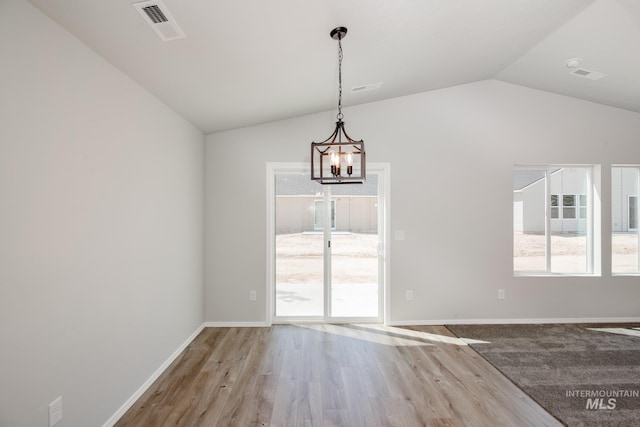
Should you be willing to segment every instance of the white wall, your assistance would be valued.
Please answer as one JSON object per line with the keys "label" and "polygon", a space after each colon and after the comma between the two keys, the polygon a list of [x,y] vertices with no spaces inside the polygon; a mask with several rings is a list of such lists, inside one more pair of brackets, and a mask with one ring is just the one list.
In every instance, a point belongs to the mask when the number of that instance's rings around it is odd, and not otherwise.
{"label": "white wall", "polygon": [[200,132],[23,0],[0,1],[0,255],[0,426],[47,426],[47,404],[62,394],[64,418],[59,427],[101,426],[202,323],[204,137]]}
{"label": "white wall", "polygon": [[[610,164],[640,159],[640,114],[495,81],[486,81],[344,109],[346,125],[351,137],[365,139],[369,162],[391,162],[391,231],[404,230],[407,240],[390,242],[390,322],[415,322],[445,319],[515,319],[640,317],[640,285],[636,277],[610,277],[611,197],[606,193],[602,194],[603,277],[561,277],[513,278],[512,262],[513,166],[531,164],[602,164],[602,188],[610,189]],[[206,146],[207,247],[205,281],[205,320],[258,322],[265,320],[266,208],[265,162],[308,161],[310,141],[324,139],[332,131],[335,111],[209,135]],[[258,289],[259,302],[249,302],[248,291]],[[506,300],[497,300],[497,289],[506,289]],[[407,289],[414,290],[414,300],[406,301],[404,296]]]}

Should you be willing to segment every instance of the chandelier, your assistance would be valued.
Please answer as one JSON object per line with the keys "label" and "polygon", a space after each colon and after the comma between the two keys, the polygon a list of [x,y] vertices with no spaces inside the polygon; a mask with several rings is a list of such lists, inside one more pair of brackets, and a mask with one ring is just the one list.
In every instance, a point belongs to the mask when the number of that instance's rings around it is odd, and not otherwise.
{"label": "chandelier", "polygon": [[349,184],[364,183],[366,179],[366,154],[363,140],[356,141],[347,134],[343,120],[342,105],[342,66],[343,54],[341,40],[346,36],[347,28],[343,27],[337,27],[330,32],[330,36],[338,42],[339,71],[338,76],[339,89],[338,98],[338,110],[336,126],[332,134],[324,142],[311,142],[311,179],[322,184]]}

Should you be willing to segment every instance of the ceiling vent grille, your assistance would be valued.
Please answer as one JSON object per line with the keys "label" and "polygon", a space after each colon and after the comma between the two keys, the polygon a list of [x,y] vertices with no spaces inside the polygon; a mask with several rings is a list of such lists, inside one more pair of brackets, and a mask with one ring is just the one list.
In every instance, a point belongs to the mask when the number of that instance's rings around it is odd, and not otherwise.
{"label": "ceiling vent grille", "polygon": [[153,6],[148,6],[142,8],[149,18],[151,19],[154,24],[157,24],[163,22],[168,22],[168,20],[162,11],[158,6],[159,5],[151,5]]}
{"label": "ceiling vent grille", "polygon": [[599,72],[590,70],[583,68],[577,68],[573,70],[570,73],[576,76],[581,77],[592,80],[599,80],[607,76],[606,75],[606,74]]}
{"label": "ceiling vent grille", "polygon": [[133,5],[143,18],[163,41],[168,41],[186,37],[184,33],[173,18],[164,4],[159,0],[154,0],[150,1],[145,1],[133,4]]}

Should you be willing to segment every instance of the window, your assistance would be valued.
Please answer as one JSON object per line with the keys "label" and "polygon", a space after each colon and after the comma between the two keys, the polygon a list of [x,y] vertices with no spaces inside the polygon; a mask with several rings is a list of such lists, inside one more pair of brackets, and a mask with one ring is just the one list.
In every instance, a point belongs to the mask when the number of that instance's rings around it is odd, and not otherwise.
{"label": "window", "polygon": [[550,201],[551,203],[551,218],[554,219],[558,219],[560,218],[559,213],[559,199],[557,194],[553,194]]}
{"label": "window", "polygon": [[587,218],[587,199],[586,195],[582,194],[579,197],[580,204],[579,206],[580,210],[580,214],[579,218],[582,220]]}
{"label": "window", "polygon": [[553,166],[531,167],[515,167],[513,174],[514,226],[514,275],[560,274],[594,274],[593,254],[592,200],[593,188],[593,166]]}
{"label": "window", "polygon": [[[579,219],[587,219],[587,200],[586,195],[582,194],[577,197],[577,195],[564,195],[552,194],[550,197],[550,213],[551,219],[577,219],[576,214],[576,209],[579,208]],[[577,200],[579,201],[579,205],[575,205]],[[561,206],[563,210],[559,210]],[[563,215],[559,215],[561,211]]]}
{"label": "window", "polygon": [[629,210],[629,225],[628,229],[631,231],[638,230],[637,221],[637,210],[638,196],[629,196],[628,206]]}
{"label": "window", "polygon": [[612,274],[633,274],[640,273],[639,253],[638,214],[638,197],[640,185],[640,166],[612,166],[612,201],[611,205],[612,213]]}
{"label": "window", "polygon": [[576,195],[563,195],[562,199],[563,207],[562,211],[563,213],[563,219],[576,219]]}

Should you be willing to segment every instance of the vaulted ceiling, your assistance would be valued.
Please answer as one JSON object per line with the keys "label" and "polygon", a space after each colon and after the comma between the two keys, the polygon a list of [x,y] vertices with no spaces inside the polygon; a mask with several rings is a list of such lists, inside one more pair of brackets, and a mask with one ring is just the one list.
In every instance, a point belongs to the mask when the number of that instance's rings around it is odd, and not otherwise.
{"label": "vaulted ceiling", "polygon": [[[346,26],[349,32],[343,42],[343,104],[348,106],[492,78],[640,112],[640,3],[636,0],[337,0],[308,1],[294,0],[245,0],[225,1],[203,0],[163,0],[163,4],[187,37],[163,42],[133,6],[138,0],[30,0],[36,7],[207,134],[208,133],[333,109],[337,103],[337,42],[328,35],[335,26]],[[572,73],[582,69],[606,76],[597,81]],[[377,90],[351,92],[353,87],[382,82]],[[581,58],[577,68],[566,67],[568,58]]]}

